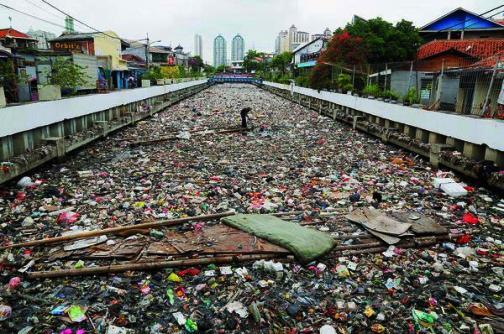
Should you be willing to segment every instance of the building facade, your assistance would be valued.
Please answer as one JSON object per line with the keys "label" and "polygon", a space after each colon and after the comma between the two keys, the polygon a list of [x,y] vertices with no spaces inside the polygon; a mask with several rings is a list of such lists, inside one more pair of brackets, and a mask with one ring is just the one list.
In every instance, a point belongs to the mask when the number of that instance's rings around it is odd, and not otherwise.
{"label": "building facade", "polygon": [[326,28],[323,33],[319,34],[315,34],[311,35],[311,41],[313,41],[319,38],[328,38],[330,39],[332,35],[332,31],[328,28]]}
{"label": "building facade", "polygon": [[240,61],[244,59],[244,48],[245,50],[244,43],[245,43],[243,38],[241,35],[237,34],[232,40],[231,60],[234,61]]}
{"label": "building facade", "polygon": [[195,34],[194,39],[194,56],[198,56],[202,58],[203,58],[203,54],[202,49],[203,51],[202,44],[202,36],[198,34]]}
{"label": "building facade", "polygon": [[306,68],[310,68],[316,66],[317,60],[321,53],[323,51],[327,48],[328,38],[324,37],[320,37],[308,43],[306,43],[300,46],[293,51],[293,59],[294,65],[296,69]]}
{"label": "building facade", "polygon": [[109,87],[113,87],[117,89],[121,89],[127,87],[126,81],[127,79],[128,66],[127,61],[122,58],[122,52],[131,45],[122,39],[112,31],[104,31],[106,32],[76,33],[65,33],[58,37],[49,41],[52,51],[64,51],[74,53],[80,53],[97,57],[98,61],[98,66],[103,74],[103,79],[109,81]]}
{"label": "building facade", "polygon": [[301,45],[310,41],[310,34],[306,32],[300,31],[298,31],[295,25],[292,25],[289,29],[288,35],[289,39],[289,51],[292,51]]}
{"label": "building facade", "polygon": [[275,53],[277,54],[290,51],[289,50],[289,42],[288,31],[286,30],[282,30],[278,35],[275,41]]}
{"label": "building facade", "polygon": [[275,53],[289,52],[293,51],[301,45],[310,41],[310,34],[307,32],[299,31],[294,24],[288,30],[280,31],[276,38],[275,43]]}
{"label": "building facade", "polygon": [[226,42],[225,38],[221,35],[218,35],[214,40],[213,50],[214,52],[213,53],[214,67],[217,67],[223,65],[225,66],[227,62],[227,53]]}
{"label": "building facade", "polygon": [[49,40],[56,38],[55,34],[50,32],[39,30],[35,30],[31,29],[26,33],[30,36],[38,41],[37,48],[40,49],[44,50],[46,49],[50,49]]}

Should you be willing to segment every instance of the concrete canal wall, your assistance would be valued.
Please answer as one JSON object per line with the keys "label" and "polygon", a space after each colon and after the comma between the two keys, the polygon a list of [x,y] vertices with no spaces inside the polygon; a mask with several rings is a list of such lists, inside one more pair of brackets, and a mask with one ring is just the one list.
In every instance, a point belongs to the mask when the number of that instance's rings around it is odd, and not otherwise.
{"label": "concrete canal wall", "polygon": [[104,94],[97,94],[67,98],[62,100],[42,102],[12,106],[0,109],[0,161],[1,165],[0,178],[0,183],[10,180],[50,160],[64,155],[108,134],[152,115],[179,101],[197,93],[207,87],[207,79],[182,83],[121,91]]}
{"label": "concrete canal wall", "polygon": [[[435,167],[443,165],[473,178],[482,177],[473,167],[480,161],[491,161],[502,170],[504,166],[504,121],[498,120],[476,118],[462,115],[431,111],[355,96],[312,89],[269,82],[264,82],[263,88],[275,94],[314,110],[333,119],[345,122],[352,125],[354,129],[360,130],[381,138],[385,142],[391,143],[418,154],[428,159]],[[504,183],[493,184],[499,188],[504,189]]]}

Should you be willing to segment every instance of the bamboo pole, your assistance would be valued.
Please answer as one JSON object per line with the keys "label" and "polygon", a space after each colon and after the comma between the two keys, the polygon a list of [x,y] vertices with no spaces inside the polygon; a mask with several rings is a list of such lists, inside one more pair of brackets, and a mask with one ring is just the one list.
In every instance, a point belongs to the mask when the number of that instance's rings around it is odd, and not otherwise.
{"label": "bamboo pole", "polygon": [[205,221],[218,219],[236,214],[232,211],[228,211],[223,213],[199,216],[175,219],[156,222],[133,225],[122,226],[104,229],[100,230],[86,231],[74,234],[50,238],[29,241],[5,246],[0,247],[0,250],[14,248],[36,246],[46,244],[57,243],[57,242],[81,239],[97,236],[116,233],[134,229],[143,229],[178,225],[193,221]]}
{"label": "bamboo pole", "polygon": [[144,271],[155,270],[172,267],[194,266],[210,264],[212,263],[217,264],[242,262],[259,260],[264,259],[269,259],[279,257],[277,254],[264,254],[260,255],[250,255],[230,256],[203,258],[182,260],[139,263],[133,263],[114,265],[94,267],[78,269],[70,269],[50,271],[31,272],[27,274],[28,278],[32,279],[64,277],[71,276],[78,276],[97,275],[130,271]]}

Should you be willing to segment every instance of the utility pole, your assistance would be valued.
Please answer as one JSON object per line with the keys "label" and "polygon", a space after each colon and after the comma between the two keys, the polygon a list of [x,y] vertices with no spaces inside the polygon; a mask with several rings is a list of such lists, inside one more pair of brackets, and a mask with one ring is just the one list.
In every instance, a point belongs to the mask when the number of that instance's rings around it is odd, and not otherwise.
{"label": "utility pole", "polygon": [[[489,103],[489,100],[492,88],[496,74],[499,63],[500,57],[497,57],[495,65],[493,69],[491,80],[486,94],[483,106],[483,114],[484,114],[486,110]],[[491,117],[493,118],[495,112],[494,110],[490,116]]]}
{"label": "utility pole", "polygon": [[146,69],[148,72],[149,68],[149,37],[147,32],[146,39],[145,51],[146,63]]}

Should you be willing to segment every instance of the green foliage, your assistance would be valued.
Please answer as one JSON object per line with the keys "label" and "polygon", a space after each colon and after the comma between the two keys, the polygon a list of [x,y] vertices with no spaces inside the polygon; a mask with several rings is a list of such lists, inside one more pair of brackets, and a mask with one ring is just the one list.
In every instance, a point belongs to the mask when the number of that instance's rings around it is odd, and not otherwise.
{"label": "green foliage", "polygon": [[204,69],[204,63],[201,57],[199,56],[195,56],[190,58],[189,59],[189,67],[190,67],[192,72],[200,72],[203,67]]}
{"label": "green foliage", "polygon": [[86,84],[88,77],[84,70],[85,68],[79,65],[75,64],[69,59],[56,58],[52,65],[52,71],[48,74],[49,82],[53,85],[57,85],[64,89],[69,89],[75,91],[78,87]]}
{"label": "green foliage", "polygon": [[215,69],[215,73],[221,73],[225,72],[226,68],[226,66],[225,65],[221,65],[219,66]]}
{"label": "green foliage", "polygon": [[352,23],[347,24],[345,28],[337,30],[341,33],[345,30],[353,36],[358,36],[362,38],[367,51],[367,58],[369,63],[382,63],[386,62],[410,60],[414,58],[417,48],[421,45],[422,41],[417,29],[413,26],[412,22],[402,20],[395,25],[378,17],[368,20],[356,20]]}
{"label": "green foliage", "polygon": [[204,72],[207,76],[210,75],[214,74],[216,70],[213,66],[206,64],[204,64],[203,67]]}
{"label": "green foliage", "polygon": [[348,74],[342,73],[338,75],[337,80],[337,87],[343,90],[344,91],[351,91],[353,90],[353,86],[351,82],[351,76]]}
{"label": "green foliage", "polygon": [[407,103],[411,105],[419,103],[419,100],[418,95],[416,90],[413,86],[412,89],[411,87],[403,98],[403,102]]}
{"label": "green foliage", "polygon": [[286,72],[290,65],[292,60],[293,54],[290,52],[284,52],[282,53],[274,56],[272,60],[271,67],[276,70],[281,72],[283,74]]}
{"label": "green foliage", "polygon": [[399,100],[399,94],[391,90],[387,90],[383,92],[382,91],[381,97],[383,97],[385,99],[395,100],[395,101]]}
{"label": "green foliage", "polygon": [[163,73],[161,72],[161,68],[156,66],[154,66],[152,67],[142,75],[142,80],[148,80],[153,81],[161,79],[165,78],[164,77]]}
{"label": "green foliage", "polygon": [[265,71],[268,69],[268,65],[264,62],[264,58],[265,54],[263,52],[259,52],[251,49],[252,50],[248,50],[247,54],[245,55],[243,65],[246,72],[252,72]]}
{"label": "green foliage", "polygon": [[178,65],[179,78],[184,78],[188,77],[187,72],[186,74],[186,70],[184,66]]}
{"label": "green foliage", "polygon": [[13,62],[12,60],[7,60],[5,61],[0,61],[0,86],[5,87],[9,85],[11,85],[15,82],[17,78],[14,71]]}
{"label": "green foliage", "polygon": [[305,75],[301,76],[300,76],[295,79],[295,82],[297,86],[306,87],[308,87],[310,82],[310,80],[308,76],[303,76]]}
{"label": "green foliage", "polygon": [[283,84],[290,84],[291,77],[288,75],[281,74],[281,75],[274,76],[272,80],[275,82]]}
{"label": "green foliage", "polygon": [[370,84],[365,87],[362,92],[365,96],[366,95],[377,97],[381,96],[381,94],[379,86],[375,84]]}

